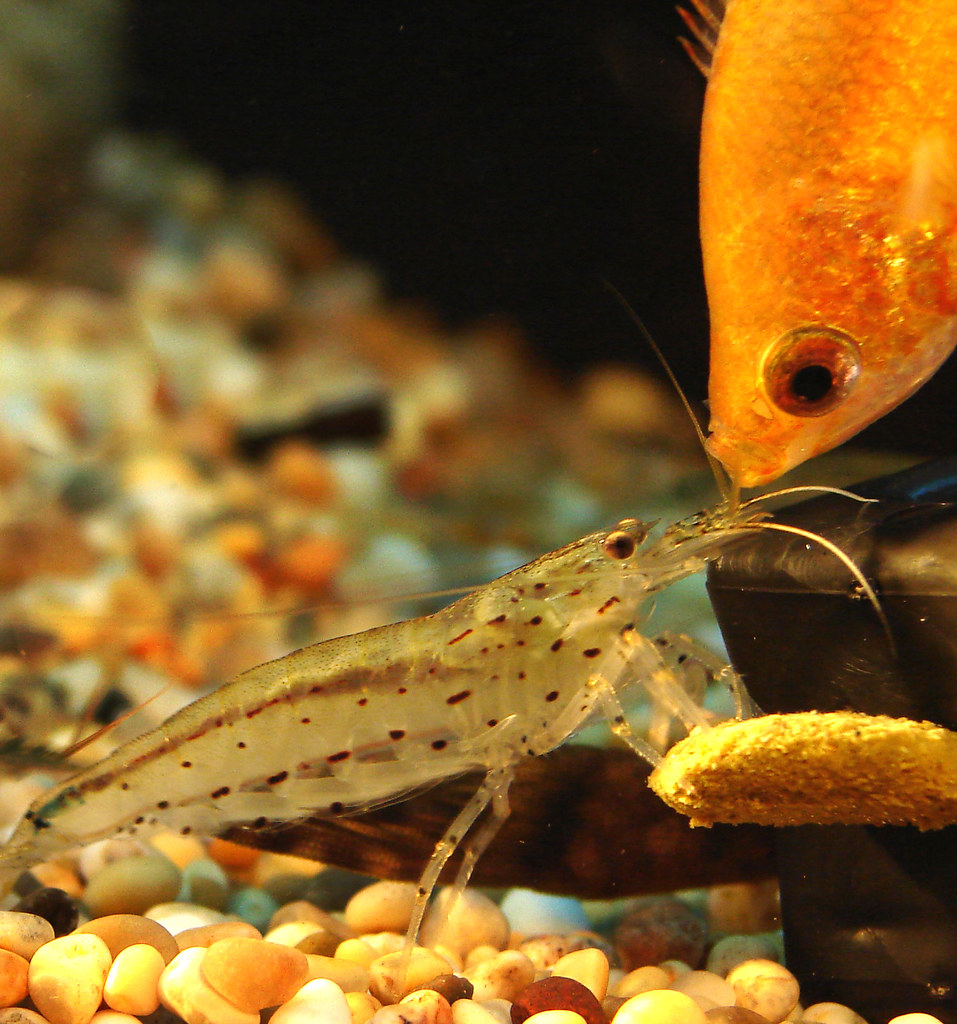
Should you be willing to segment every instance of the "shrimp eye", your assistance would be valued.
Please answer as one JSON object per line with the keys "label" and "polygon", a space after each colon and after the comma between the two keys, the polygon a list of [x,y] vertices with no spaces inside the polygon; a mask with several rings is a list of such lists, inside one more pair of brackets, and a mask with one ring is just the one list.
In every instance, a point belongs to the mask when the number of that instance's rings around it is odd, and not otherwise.
{"label": "shrimp eye", "polygon": [[633,535],[622,530],[616,530],[609,534],[603,541],[602,546],[605,553],[611,558],[618,560],[623,560],[632,556],[637,548],[637,540]]}
{"label": "shrimp eye", "polygon": [[786,332],[772,348],[765,362],[763,373],[765,387],[772,402],[782,410],[796,416],[811,417],[824,414],[844,400],[853,389],[861,369],[859,350],[853,338],[841,331],[823,326],[805,326]]}

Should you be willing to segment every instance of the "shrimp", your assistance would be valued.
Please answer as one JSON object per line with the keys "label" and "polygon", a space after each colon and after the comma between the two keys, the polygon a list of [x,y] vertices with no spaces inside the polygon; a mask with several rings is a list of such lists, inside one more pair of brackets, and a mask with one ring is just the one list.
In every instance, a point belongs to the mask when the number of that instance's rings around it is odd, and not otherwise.
{"label": "shrimp", "polygon": [[[28,811],[0,855],[0,880],[10,886],[17,871],[75,845],[113,836],[145,836],[161,829],[215,835],[238,823],[258,829],[281,826],[306,816],[335,816],[379,807],[444,779],[476,769],[486,772],[482,783],[440,839],[421,879],[408,941],[414,940],[428,899],[446,862],[468,833],[469,840],[452,893],[462,892],[473,866],[509,813],[508,792],[517,763],[550,751],[576,732],[594,712],[603,711],[616,735],[655,765],[661,753],[631,731],[620,701],[638,683],[689,728],[710,723],[680,683],[681,637],[657,642],[640,632],[652,594],[701,569],[733,540],[754,529],[770,527],[754,509],[756,499],[730,511],[725,505],[674,524],[652,541],[649,524],[632,519],[588,535],[511,572],[433,614],[318,643],[248,671],[42,796]],[[489,805],[490,816],[471,835],[469,831]]]}

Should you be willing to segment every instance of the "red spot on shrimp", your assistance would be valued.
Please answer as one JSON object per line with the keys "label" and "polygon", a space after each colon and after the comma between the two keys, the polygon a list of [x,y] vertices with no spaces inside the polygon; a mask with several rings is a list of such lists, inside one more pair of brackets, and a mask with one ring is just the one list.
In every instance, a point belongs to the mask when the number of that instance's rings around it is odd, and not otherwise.
{"label": "red spot on shrimp", "polygon": [[236,745],[238,749],[245,749],[247,745],[244,741],[238,741]]}
{"label": "red spot on shrimp", "polygon": [[536,591],[540,591],[546,588],[547,584],[543,582],[537,582],[534,584],[534,588]]}
{"label": "red spot on shrimp", "polygon": [[394,729],[389,731],[389,737],[393,740],[400,740],[406,736],[405,730],[398,729]]}
{"label": "red spot on shrimp", "polygon": [[552,652],[557,652],[562,646],[564,642],[562,638],[557,638],[553,643],[550,648]]}
{"label": "red spot on shrimp", "polygon": [[301,719],[301,724],[311,724],[311,720],[309,717],[305,717]]}
{"label": "red spot on shrimp", "polygon": [[492,718],[487,721],[487,727],[491,728],[495,727],[498,723],[498,719]]}
{"label": "red spot on shrimp", "polygon": [[192,767],[192,762],[188,761],[185,761],[181,762],[181,767],[185,768],[189,768]]}
{"label": "red spot on shrimp", "polygon": [[431,743],[432,749],[438,751],[445,749],[448,745],[446,740],[440,739],[441,740],[436,740]]}
{"label": "red spot on shrimp", "polygon": [[368,698],[364,697],[357,701],[358,706],[362,707],[366,706],[368,702]]}
{"label": "red spot on shrimp", "polygon": [[445,700],[448,705],[455,705],[466,699],[472,695],[472,690],[464,690],[452,695]]}
{"label": "red spot on shrimp", "polygon": [[285,781],[288,777],[288,771],[283,770],[271,776],[266,779],[267,784],[271,785],[275,785]]}
{"label": "red spot on shrimp", "polygon": [[537,625],[541,624],[543,620],[541,615],[535,615],[525,624],[530,625]]}
{"label": "red spot on shrimp", "polygon": [[165,800],[160,800],[162,801],[158,801],[156,805],[158,809],[162,810],[166,809],[170,806],[169,801]]}
{"label": "red spot on shrimp", "polygon": [[587,658],[593,658],[601,654],[601,648],[588,648],[583,651],[583,655]]}
{"label": "red spot on shrimp", "polygon": [[557,699],[559,695],[559,691],[554,690],[545,695],[545,700],[548,702],[553,702]]}
{"label": "red spot on shrimp", "polygon": [[579,596],[582,592],[581,588],[577,588],[568,592],[567,596],[572,597]]}
{"label": "red spot on shrimp", "polygon": [[331,755],[326,758],[327,762],[331,764],[343,761],[349,758],[352,752],[348,750],[343,750]]}
{"label": "red spot on shrimp", "polygon": [[523,670],[518,673],[518,679],[523,680],[526,678],[526,674]]}
{"label": "red spot on shrimp", "polygon": [[597,614],[602,614],[616,603],[620,603],[620,599],[616,596],[612,596],[597,610]]}
{"label": "red spot on shrimp", "polygon": [[500,624],[506,621],[506,616],[504,612],[498,616],[492,619],[488,620],[487,624],[489,625]]}
{"label": "red spot on shrimp", "polygon": [[330,804],[330,812],[334,814],[341,814],[344,809],[344,804],[340,801],[336,801]]}
{"label": "red spot on shrimp", "polygon": [[222,786],[215,790],[211,794],[211,798],[215,800],[224,797],[230,793],[230,787],[226,786]]}
{"label": "red spot on shrimp", "polygon": [[315,684],[309,689],[309,694],[318,694],[323,692],[323,686],[319,684]]}
{"label": "red spot on shrimp", "polygon": [[448,645],[450,646],[460,641],[469,635],[473,632],[473,628],[468,628],[460,634],[449,641],[448,640]]}

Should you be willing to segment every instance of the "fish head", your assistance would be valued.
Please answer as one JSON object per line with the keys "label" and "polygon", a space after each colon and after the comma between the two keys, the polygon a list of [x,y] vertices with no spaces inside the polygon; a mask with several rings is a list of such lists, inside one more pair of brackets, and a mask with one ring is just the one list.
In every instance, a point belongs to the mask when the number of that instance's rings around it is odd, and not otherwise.
{"label": "fish head", "polygon": [[906,399],[934,373],[957,342],[957,317],[912,316],[908,322],[899,306],[886,308],[886,318],[836,312],[829,322],[819,319],[769,331],[769,340],[745,339],[743,344],[713,339],[709,396],[711,412],[707,450],[723,464],[735,485],[746,488],[767,484],[806,460],[838,446]]}

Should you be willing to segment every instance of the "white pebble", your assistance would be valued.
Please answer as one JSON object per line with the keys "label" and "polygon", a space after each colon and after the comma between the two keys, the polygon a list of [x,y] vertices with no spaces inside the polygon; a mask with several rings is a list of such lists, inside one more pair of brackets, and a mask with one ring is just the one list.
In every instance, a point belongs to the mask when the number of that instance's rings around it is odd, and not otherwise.
{"label": "white pebble", "polygon": [[691,997],[683,993],[670,990],[656,990],[637,995],[627,1000],[618,1010],[613,1019],[613,1024],[707,1024],[705,1013]]}
{"label": "white pebble", "polygon": [[532,1014],[526,1018],[526,1024],[561,1024],[585,1024],[584,1018],[576,1012],[568,1009],[551,1009]]}
{"label": "white pebble", "polygon": [[161,924],[172,934],[176,935],[188,929],[221,923],[227,920],[226,915],[212,909],[194,904],[173,901],[154,905],[142,915]]}
{"label": "white pebble", "polygon": [[236,1008],[210,986],[201,973],[200,964],[207,951],[201,947],[194,947],[180,952],[164,970],[158,985],[159,998],[163,1006],[182,1017],[188,1024],[203,1024],[210,1021],[219,1024],[259,1024],[260,1013],[249,1013]]}
{"label": "white pebble", "polygon": [[53,927],[46,919],[33,914],[10,911],[0,911],[0,948],[16,954],[29,960],[40,947],[54,939],[55,935]]}
{"label": "white pebble", "polygon": [[736,998],[735,990],[725,979],[710,971],[693,970],[678,976],[670,986],[672,990],[682,992],[698,1001],[700,996],[710,1005],[706,1006],[699,1002],[705,1010],[718,1006],[731,1006],[735,1004]]}
{"label": "white pebble", "polygon": [[415,883],[381,881],[365,887],[354,894],[345,907],[345,922],[357,934],[386,931],[404,933],[408,927],[416,895]]}
{"label": "white pebble", "polygon": [[484,1005],[472,999],[463,998],[455,1001],[451,1006],[452,1018],[452,1024],[500,1024],[500,1019],[496,1016]]}
{"label": "white pebble", "polygon": [[430,907],[423,922],[420,941],[424,945],[433,948],[440,944],[463,956],[475,947],[491,945],[501,950],[508,944],[510,932],[509,923],[505,915],[493,901],[477,890],[466,889],[459,898],[449,914],[448,907],[450,889],[445,888]]}
{"label": "white pebble", "polygon": [[782,965],[766,959],[748,960],[733,968],[726,978],[736,993],[736,1004],[759,1013],[773,1024],[778,1024],[785,1019],[798,1002],[800,993],[798,981],[790,971]]}
{"label": "white pebble", "polygon": [[887,1024],[943,1024],[938,1017],[921,1012],[911,1012],[892,1018]]}
{"label": "white pebble", "polygon": [[588,948],[570,952],[561,957],[556,963],[552,971],[553,976],[567,977],[578,981],[591,991],[601,1003],[607,993],[610,967],[607,957],[600,949]]}
{"label": "white pebble", "polygon": [[[814,1022],[814,1024],[866,1024],[865,1020],[848,1006],[834,1002],[820,1002],[807,1007],[800,1018],[802,1022]],[[936,1018],[930,1018],[922,1024],[929,1024],[929,1020],[936,1020]]]}
{"label": "white pebble", "polygon": [[514,931],[527,935],[570,932],[589,929],[590,923],[582,905],[577,899],[543,894],[527,889],[515,888],[508,891],[501,902],[501,909]]}
{"label": "white pebble", "polygon": [[527,956],[516,950],[506,950],[493,957],[467,969],[463,974],[474,985],[473,998],[480,1002],[491,999],[504,999],[512,1001],[529,985],[535,980],[535,967]]}
{"label": "white pebble", "polygon": [[270,1018],[270,1024],[309,1024],[319,1020],[324,1024],[352,1024],[352,1014],[346,997],[338,986],[334,982],[323,979],[315,979],[304,984],[295,995],[278,1009]]}

